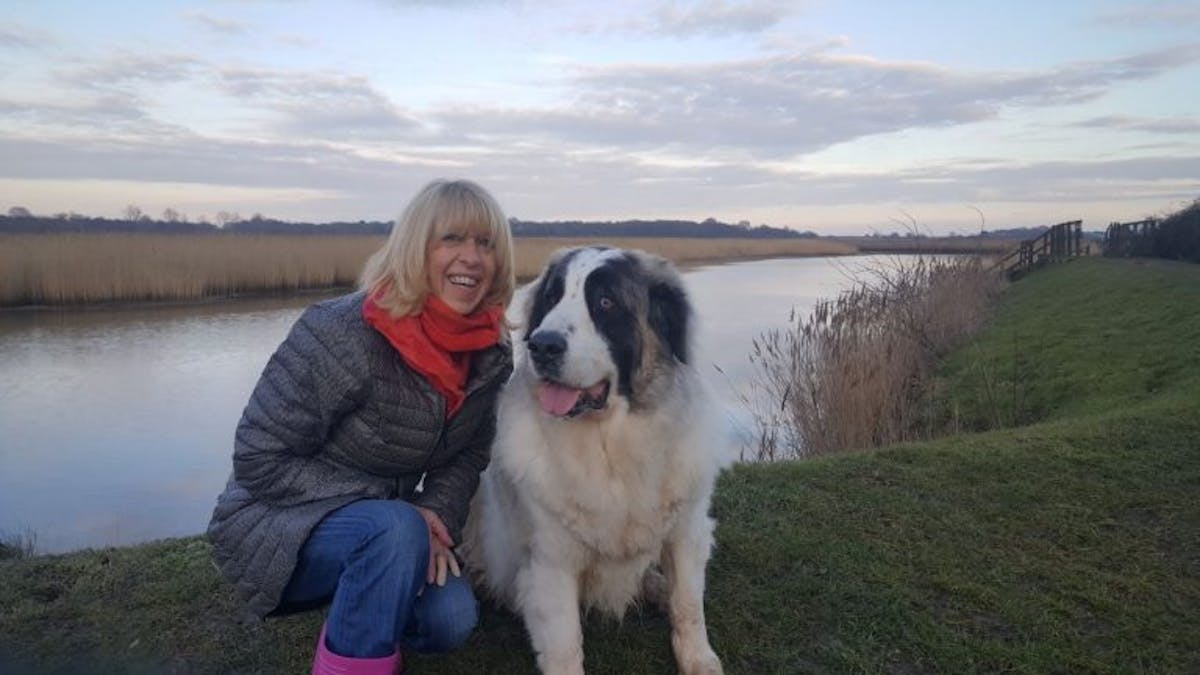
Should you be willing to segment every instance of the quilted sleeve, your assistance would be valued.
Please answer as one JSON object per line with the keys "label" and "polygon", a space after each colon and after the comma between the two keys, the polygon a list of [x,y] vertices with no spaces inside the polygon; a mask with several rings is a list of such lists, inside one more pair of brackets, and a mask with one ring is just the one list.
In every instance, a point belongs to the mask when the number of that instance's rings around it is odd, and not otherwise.
{"label": "quilted sleeve", "polygon": [[319,453],[335,423],[361,403],[369,382],[365,355],[342,317],[317,304],[305,311],[268,362],[243,413],[235,435],[233,463],[235,480],[256,498],[280,506],[290,506],[331,497],[359,494],[365,497],[386,497],[386,483],[361,471],[328,461]]}

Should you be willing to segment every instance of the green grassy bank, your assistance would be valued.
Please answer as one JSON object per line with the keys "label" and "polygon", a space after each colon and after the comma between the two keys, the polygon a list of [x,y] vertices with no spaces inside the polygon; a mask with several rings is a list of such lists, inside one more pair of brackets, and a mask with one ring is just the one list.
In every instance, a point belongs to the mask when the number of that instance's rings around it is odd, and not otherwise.
{"label": "green grassy bank", "polygon": [[[1039,271],[1011,287],[987,333],[949,359],[939,384],[939,422],[963,431],[943,440],[800,462],[737,467],[721,478],[714,510],[720,521],[707,601],[711,640],[730,673],[875,672],[1200,672],[1200,265],[1087,259]],[[257,623],[242,623],[236,601],[210,564],[206,544],[197,538],[0,563],[0,672],[305,672],[322,616],[315,612]],[[674,673],[666,620],[648,609],[618,623],[590,616],[585,628],[589,673]],[[414,673],[531,673],[534,665],[520,623],[504,611],[486,605],[481,628],[459,654],[414,659]]]}

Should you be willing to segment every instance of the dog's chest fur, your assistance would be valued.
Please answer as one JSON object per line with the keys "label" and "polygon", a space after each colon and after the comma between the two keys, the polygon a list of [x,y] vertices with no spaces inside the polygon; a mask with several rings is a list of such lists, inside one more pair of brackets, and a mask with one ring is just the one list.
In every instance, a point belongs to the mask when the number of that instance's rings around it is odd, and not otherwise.
{"label": "dog's chest fur", "polygon": [[[657,557],[666,532],[674,525],[686,495],[692,491],[690,472],[679,465],[676,449],[666,439],[653,447],[645,447],[645,439],[656,436],[634,426],[648,424],[643,420],[626,418],[624,425],[597,425],[584,435],[573,429],[569,440],[548,438],[549,446],[560,448],[557,461],[544,463],[538,472],[540,479],[558,485],[560,489],[542,492],[540,498],[562,527],[593,554],[606,558]],[[555,428],[542,430],[549,436],[555,436]],[[631,460],[630,453],[638,453],[638,461]]]}

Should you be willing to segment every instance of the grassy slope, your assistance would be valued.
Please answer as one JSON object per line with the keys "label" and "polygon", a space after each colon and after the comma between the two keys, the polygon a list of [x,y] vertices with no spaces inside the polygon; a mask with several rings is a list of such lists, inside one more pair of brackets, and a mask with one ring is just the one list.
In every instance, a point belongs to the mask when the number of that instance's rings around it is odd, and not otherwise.
{"label": "grassy slope", "polygon": [[[1040,272],[1013,287],[988,334],[947,363],[942,391],[964,427],[1007,414],[1031,425],[800,463],[741,466],[723,476],[714,510],[720,523],[707,600],[712,641],[730,673],[979,671],[1200,672],[1200,415],[1200,266],[1087,259]],[[237,623],[237,605],[208,562],[206,545],[196,538],[0,564],[0,656],[0,671],[11,672],[16,662],[36,663],[38,673],[59,667],[84,672],[303,672],[321,616],[315,612],[247,626]],[[589,673],[673,673],[666,621],[648,610],[618,623],[591,616],[586,626]],[[486,606],[481,629],[460,654],[419,659],[418,673],[530,672],[533,664],[520,624],[506,613]]]}

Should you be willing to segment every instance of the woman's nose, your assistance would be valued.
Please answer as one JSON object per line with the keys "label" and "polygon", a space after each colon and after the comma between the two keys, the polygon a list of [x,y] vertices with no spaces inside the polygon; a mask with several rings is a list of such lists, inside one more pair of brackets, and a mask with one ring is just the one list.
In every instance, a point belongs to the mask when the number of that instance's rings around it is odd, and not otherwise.
{"label": "woman's nose", "polygon": [[481,246],[475,238],[471,237],[466,239],[459,252],[459,256],[464,262],[473,263],[479,263],[482,259]]}

